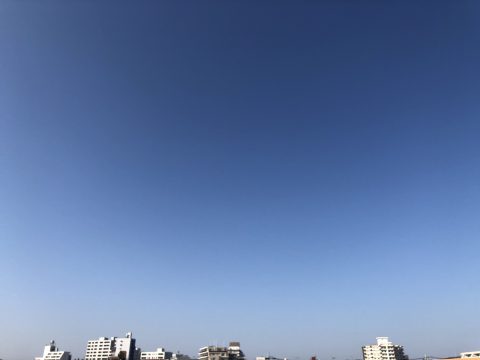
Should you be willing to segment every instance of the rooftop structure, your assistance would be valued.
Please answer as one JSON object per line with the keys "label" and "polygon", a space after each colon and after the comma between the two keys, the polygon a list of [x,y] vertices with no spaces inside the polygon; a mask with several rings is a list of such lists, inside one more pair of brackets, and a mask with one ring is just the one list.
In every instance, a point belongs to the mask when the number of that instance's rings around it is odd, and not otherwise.
{"label": "rooftop structure", "polygon": [[460,357],[463,358],[480,358],[480,351],[473,351],[471,352],[464,352],[460,353]]}

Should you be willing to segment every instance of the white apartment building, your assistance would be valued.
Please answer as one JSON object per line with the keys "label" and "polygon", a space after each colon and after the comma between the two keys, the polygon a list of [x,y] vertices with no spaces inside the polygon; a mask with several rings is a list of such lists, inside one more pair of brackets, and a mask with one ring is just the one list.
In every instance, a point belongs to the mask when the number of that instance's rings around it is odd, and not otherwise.
{"label": "white apartment building", "polygon": [[[115,338],[115,351],[114,356],[120,359],[131,360],[137,360],[138,355],[135,353],[140,351],[135,347],[136,340],[132,336],[132,332],[128,332],[125,338]],[[122,353],[124,356],[123,358]]]}
{"label": "white apartment building", "polygon": [[363,358],[365,360],[408,360],[408,356],[405,356],[403,346],[399,345],[395,345],[391,343],[387,337],[376,337],[377,344],[362,346]]}
{"label": "white apartment building", "polygon": [[171,359],[172,357],[172,352],[166,352],[164,348],[157,348],[157,350],[153,352],[141,352],[140,359],[143,360],[164,360]]}
{"label": "white apartment building", "polygon": [[41,357],[35,357],[35,360],[71,360],[71,356],[70,352],[64,351],[60,351],[56,345],[54,340],[52,340],[49,344],[44,347],[43,356]]}
{"label": "white apartment building", "polygon": [[111,357],[114,352],[114,338],[101,337],[96,340],[89,340],[87,344],[86,354],[85,356],[85,360],[107,360]]}
{"label": "white apartment building", "polygon": [[132,336],[132,333],[127,333],[125,338],[121,338],[113,337],[109,338],[105,337],[101,337],[96,340],[92,340],[88,341],[86,351],[85,360],[111,360],[115,359],[122,360],[137,360],[139,351],[135,346],[135,340]]}

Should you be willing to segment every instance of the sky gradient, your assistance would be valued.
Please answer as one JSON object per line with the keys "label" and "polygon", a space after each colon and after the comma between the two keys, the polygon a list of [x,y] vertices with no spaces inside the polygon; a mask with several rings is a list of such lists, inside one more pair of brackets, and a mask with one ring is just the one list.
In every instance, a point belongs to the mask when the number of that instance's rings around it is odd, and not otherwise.
{"label": "sky gradient", "polygon": [[264,354],[300,359],[316,354],[323,360],[361,358],[361,345],[374,342],[376,336],[389,336],[412,357],[429,355],[448,356],[480,348],[478,255],[480,251],[480,3],[475,1],[321,1],[205,1],[134,1],[5,1],[0,3],[0,357],[5,360],[31,360],[51,338],[75,357],[83,357],[87,340],[103,336],[120,336],[132,330],[141,348],[149,352],[160,346],[194,355],[200,346],[239,340],[248,358]]}

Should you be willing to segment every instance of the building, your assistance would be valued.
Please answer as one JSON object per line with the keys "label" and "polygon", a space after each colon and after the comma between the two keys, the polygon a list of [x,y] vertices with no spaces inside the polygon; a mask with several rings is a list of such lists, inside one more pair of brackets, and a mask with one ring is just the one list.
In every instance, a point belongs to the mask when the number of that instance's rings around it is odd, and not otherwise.
{"label": "building", "polygon": [[245,360],[245,356],[243,352],[240,347],[240,342],[230,342],[228,347],[227,350],[229,355],[229,359],[232,360]]}
{"label": "building", "polygon": [[136,340],[132,336],[132,332],[127,333],[125,338],[114,338],[115,341],[114,346],[115,351],[113,357],[117,357],[121,360],[138,360],[136,352],[140,350],[135,347]]}
{"label": "building", "polygon": [[166,352],[164,348],[157,348],[157,350],[153,352],[142,352],[141,351],[140,360],[163,360],[172,359],[172,352]]}
{"label": "building", "polygon": [[460,353],[460,357],[463,358],[480,358],[480,351],[473,351],[471,352],[464,352]]}
{"label": "building", "polygon": [[96,340],[88,340],[85,360],[139,360],[140,356],[140,349],[135,347],[135,340],[132,336],[131,332],[127,333],[125,338],[121,338],[113,337],[109,338],[105,337],[101,337]]}
{"label": "building", "polygon": [[200,348],[198,356],[198,360],[245,360],[245,356],[243,352],[240,347],[240,342],[230,342],[229,347],[209,346]]}
{"label": "building", "polygon": [[89,340],[87,344],[86,354],[85,356],[85,360],[107,360],[111,357],[114,350],[114,338],[101,337],[96,340]]}
{"label": "building", "polygon": [[52,340],[49,344],[44,347],[43,356],[41,357],[36,357],[35,360],[71,360],[72,356],[71,356],[70,352],[64,351],[60,351],[56,345],[54,340]]}
{"label": "building", "polygon": [[395,345],[391,343],[387,337],[376,337],[377,344],[371,345],[367,345],[362,347],[363,357],[364,360],[408,360],[408,356],[405,356],[403,346],[399,345]]}
{"label": "building", "polygon": [[474,351],[470,352],[464,352],[460,353],[460,356],[454,356],[446,358],[443,359],[454,360],[466,360],[464,359],[473,360],[480,360],[480,351]]}
{"label": "building", "polygon": [[198,360],[228,360],[228,355],[227,348],[225,347],[211,346],[206,346],[208,347],[203,347],[199,349]]}

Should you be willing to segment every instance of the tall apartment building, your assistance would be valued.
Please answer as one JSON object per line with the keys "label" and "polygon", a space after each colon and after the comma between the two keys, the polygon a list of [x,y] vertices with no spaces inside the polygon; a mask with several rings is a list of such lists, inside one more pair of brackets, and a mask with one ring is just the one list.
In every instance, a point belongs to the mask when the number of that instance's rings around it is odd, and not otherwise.
{"label": "tall apartment building", "polygon": [[240,342],[230,342],[229,347],[209,346],[200,348],[198,356],[198,360],[245,360],[245,356],[243,352],[240,348]]}
{"label": "tall apartment building", "polygon": [[395,345],[391,343],[387,337],[376,337],[377,344],[371,345],[367,345],[362,347],[363,357],[364,360],[408,360],[408,356],[404,354],[403,346],[399,345]]}
{"label": "tall apartment building", "polygon": [[64,351],[60,351],[56,345],[54,340],[52,340],[49,344],[44,347],[43,356],[41,357],[35,357],[35,360],[71,360],[71,356],[70,352]]}
{"label": "tall apartment building", "polygon": [[109,338],[105,337],[101,337],[96,340],[88,340],[85,360],[139,360],[140,350],[135,347],[135,340],[132,336],[132,333],[127,333],[125,338],[121,338],[113,337]]}
{"label": "tall apartment building", "polygon": [[165,360],[172,359],[172,352],[166,352],[164,348],[157,348],[157,350],[153,352],[141,352],[140,359],[143,360]]}

